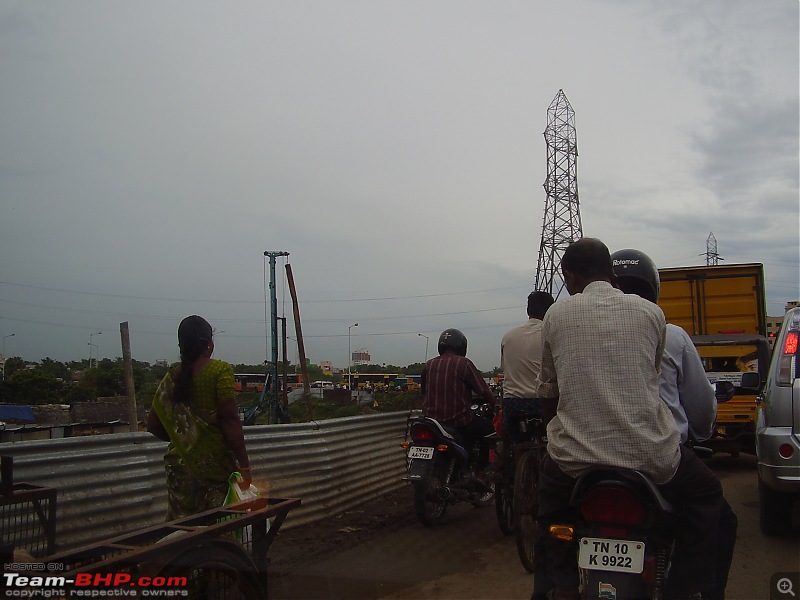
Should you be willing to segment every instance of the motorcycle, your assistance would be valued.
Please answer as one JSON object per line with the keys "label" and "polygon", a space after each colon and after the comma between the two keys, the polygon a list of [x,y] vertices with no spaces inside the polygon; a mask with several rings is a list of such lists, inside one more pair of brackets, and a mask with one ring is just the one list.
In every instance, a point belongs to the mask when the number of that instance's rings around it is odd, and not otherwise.
{"label": "motorcycle", "polygon": [[[430,417],[416,416],[408,419],[406,440],[400,444],[407,452],[407,475],[403,478],[414,486],[414,502],[416,515],[425,526],[433,526],[442,520],[449,506],[461,502],[467,502],[476,507],[488,506],[494,502],[494,483],[485,483],[478,480],[476,466],[480,451],[479,441],[468,447],[455,430]],[[474,415],[488,417],[491,421],[492,407],[488,404],[475,404],[470,407]],[[487,439],[498,439],[496,434],[490,434]],[[490,460],[494,459],[494,452],[490,451]]]}
{"label": "motorcycle", "polygon": [[550,524],[545,534],[555,539],[570,543],[578,542],[577,559],[583,598],[662,598],[673,548],[677,516],[676,508],[645,475],[637,471],[607,467],[594,467],[580,476],[573,491],[570,504],[576,511],[570,522]]}
{"label": "motorcycle", "polygon": [[[577,480],[569,504],[574,509],[572,522],[550,524],[544,533],[554,539],[578,544],[577,558],[582,598],[617,600],[633,598],[663,598],[674,546],[679,509],[670,499],[666,498],[652,481],[640,472],[616,467],[598,466],[585,471]],[[716,382],[716,398],[719,403],[729,401],[734,393],[734,386],[729,382]],[[714,452],[700,444],[690,443],[692,449],[700,458],[709,458]]]}

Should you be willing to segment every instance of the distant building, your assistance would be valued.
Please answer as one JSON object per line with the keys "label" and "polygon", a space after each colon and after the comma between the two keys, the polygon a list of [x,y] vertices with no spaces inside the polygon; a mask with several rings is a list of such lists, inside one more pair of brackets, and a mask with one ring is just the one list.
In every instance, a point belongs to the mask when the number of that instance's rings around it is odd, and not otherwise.
{"label": "distant building", "polygon": [[169,367],[169,361],[166,359],[158,359],[155,361],[155,365],[159,367]]}
{"label": "distant building", "polygon": [[365,365],[371,364],[371,357],[367,349],[362,349],[352,352],[351,361],[354,366]]}

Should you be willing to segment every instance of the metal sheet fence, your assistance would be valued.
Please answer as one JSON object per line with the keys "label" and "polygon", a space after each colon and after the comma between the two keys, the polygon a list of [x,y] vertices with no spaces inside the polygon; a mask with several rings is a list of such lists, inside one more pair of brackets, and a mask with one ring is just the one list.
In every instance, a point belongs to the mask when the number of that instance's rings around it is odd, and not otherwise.
{"label": "metal sheet fence", "polygon": [[[405,467],[405,455],[399,444],[404,438],[408,412],[396,412],[300,424],[246,427],[245,434],[254,481],[263,492],[273,497],[302,498],[302,506],[289,515],[283,528],[289,528],[341,513],[368,500],[398,489],[405,485],[401,480]],[[69,549],[161,522],[166,516],[166,496],[163,455],[166,444],[147,433],[125,433],[60,439],[5,443],[0,444],[0,454],[14,457],[14,481],[57,488],[58,501],[56,542],[59,550]]]}

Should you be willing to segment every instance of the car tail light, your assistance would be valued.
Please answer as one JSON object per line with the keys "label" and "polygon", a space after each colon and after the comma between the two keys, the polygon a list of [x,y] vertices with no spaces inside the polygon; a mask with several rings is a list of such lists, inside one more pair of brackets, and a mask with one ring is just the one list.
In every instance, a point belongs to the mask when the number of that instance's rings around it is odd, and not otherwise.
{"label": "car tail light", "polygon": [[798,349],[798,337],[800,337],[799,333],[793,331],[788,333],[784,345],[783,354],[796,354]]}
{"label": "car tail light", "polygon": [[793,447],[789,444],[781,444],[778,450],[781,457],[786,459],[791,458],[794,452]]}
{"label": "car tail light", "polygon": [[777,379],[779,384],[786,385],[791,385],[794,378],[794,374],[796,370],[796,366],[798,347],[798,343],[800,335],[797,331],[789,331],[786,335],[783,346],[781,355],[779,362]]}
{"label": "car tail light", "polygon": [[424,425],[420,424],[414,424],[411,428],[410,433],[411,437],[416,443],[434,442],[434,434],[429,428]]}
{"label": "car tail light", "polygon": [[625,488],[607,486],[596,488],[590,491],[581,503],[580,508],[581,515],[585,521],[600,523],[610,523],[628,525],[642,525],[646,517],[646,510],[641,501]]}

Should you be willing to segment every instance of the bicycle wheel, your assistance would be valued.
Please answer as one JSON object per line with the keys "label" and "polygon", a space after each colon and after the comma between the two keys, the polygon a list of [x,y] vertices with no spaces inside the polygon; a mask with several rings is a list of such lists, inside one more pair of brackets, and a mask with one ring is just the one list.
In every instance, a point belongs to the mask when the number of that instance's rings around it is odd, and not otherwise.
{"label": "bicycle wheel", "polygon": [[503,447],[508,449],[503,452],[497,454],[498,475],[495,484],[495,500],[496,514],[499,526],[503,533],[509,535],[514,532],[513,497],[513,479],[514,473],[510,445],[507,444]]}
{"label": "bicycle wheel", "polygon": [[496,514],[499,526],[503,533],[509,535],[514,532],[513,497],[513,486],[505,481],[496,483],[495,496],[495,500]]}
{"label": "bicycle wheel", "polygon": [[536,516],[538,501],[538,457],[536,451],[528,451],[518,460],[515,477],[513,509],[514,515],[514,528],[516,536],[517,548],[522,565],[529,573],[533,573],[534,566],[535,543],[538,538],[538,529],[536,521]]}
{"label": "bicycle wheel", "polygon": [[186,589],[191,600],[258,600],[266,597],[266,592],[260,582],[256,567],[242,545],[232,540],[219,539],[202,543],[179,552],[168,559],[167,564],[160,569],[157,575],[168,578],[173,577],[186,578]]}

